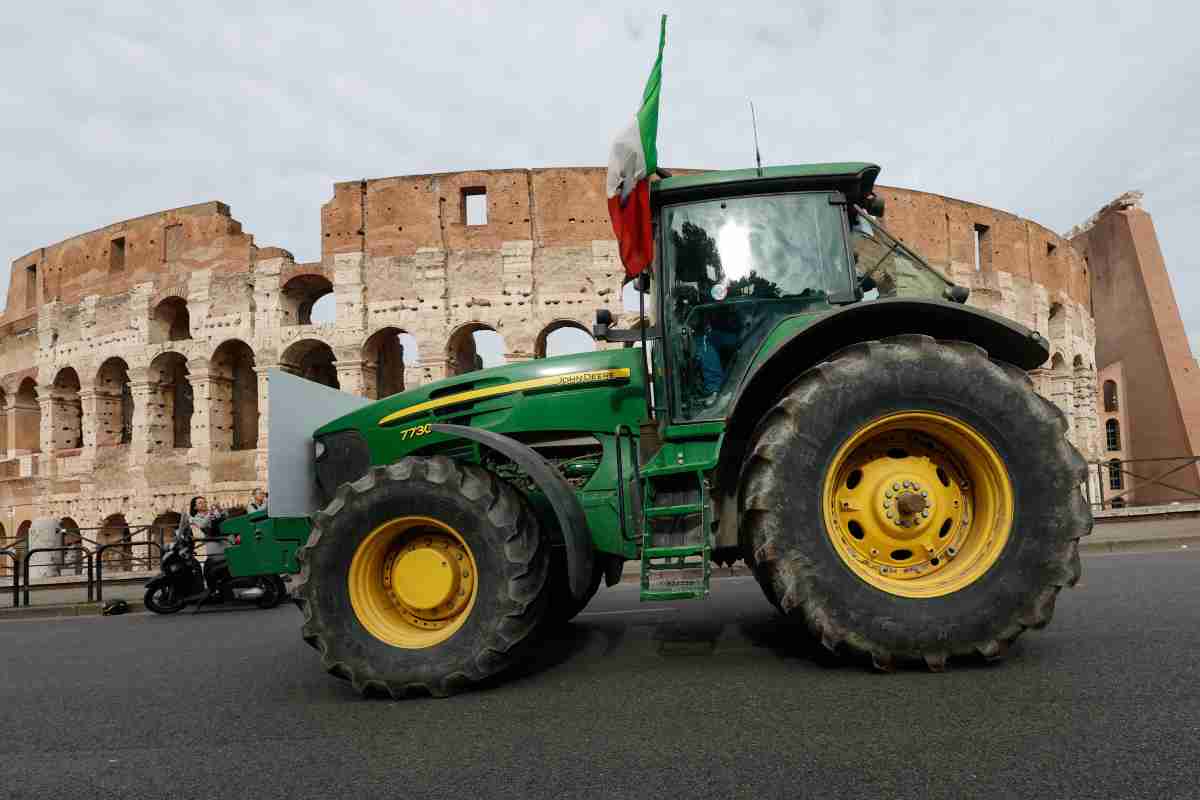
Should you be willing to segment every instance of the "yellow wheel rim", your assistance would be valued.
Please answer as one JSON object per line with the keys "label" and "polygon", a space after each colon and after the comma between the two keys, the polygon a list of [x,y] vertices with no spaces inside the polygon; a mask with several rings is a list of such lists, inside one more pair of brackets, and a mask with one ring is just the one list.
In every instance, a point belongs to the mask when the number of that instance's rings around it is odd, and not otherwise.
{"label": "yellow wheel rim", "polygon": [[446,641],[467,621],[474,604],[477,586],[477,568],[471,549],[455,529],[438,520],[421,516],[407,516],[394,519],[374,529],[358,546],[351,561],[348,578],[348,587],[352,607],[359,621],[373,636],[393,646],[409,649],[422,649]]}
{"label": "yellow wheel rim", "polygon": [[1015,500],[1009,475],[996,449],[976,430],[958,419],[932,412],[902,412],[882,417],[860,428],[837,452],[825,482],[823,501],[825,530],[838,554],[854,573],[874,587],[902,597],[928,598],[957,593],[990,570],[1009,539]]}

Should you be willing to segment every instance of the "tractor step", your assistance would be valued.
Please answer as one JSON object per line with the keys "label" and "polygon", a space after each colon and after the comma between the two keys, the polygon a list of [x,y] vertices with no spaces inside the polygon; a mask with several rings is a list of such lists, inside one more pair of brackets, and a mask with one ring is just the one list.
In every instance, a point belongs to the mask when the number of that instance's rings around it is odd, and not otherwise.
{"label": "tractor step", "polygon": [[703,513],[701,504],[684,504],[680,505],[653,507],[646,509],[645,517],[649,519],[656,518],[686,516]]}
{"label": "tractor step", "polygon": [[[642,506],[642,533],[640,599],[644,601],[664,601],[703,598],[708,595],[711,572],[711,524],[704,474],[702,470],[690,470],[698,482],[698,502],[647,507],[644,496]],[[655,535],[676,535],[656,530],[649,520],[687,517],[700,515],[699,539],[698,543],[655,546]],[[645,475],[645,482],[650,485],[660,475]]]}

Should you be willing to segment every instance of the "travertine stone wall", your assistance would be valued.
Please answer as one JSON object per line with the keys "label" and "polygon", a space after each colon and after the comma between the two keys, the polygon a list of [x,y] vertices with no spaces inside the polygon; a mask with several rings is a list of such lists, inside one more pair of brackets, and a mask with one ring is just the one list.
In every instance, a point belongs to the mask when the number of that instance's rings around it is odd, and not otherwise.
{"label": "travertine stone wall", "polygon": [[[409,386],[441,378],[471,358],[458,347],[474,329],[489,328],[502,335],[508,360],[544,356],[546,334],[562,325],[589,330],[597,307],[621,314],[621,270],[606,211],[603,167],[488,171],[397,177],[337,184],[321,211],[322,256],[319,263],[297,263],[286,249],[257,246],[223,203],[205,203],[120,222],[32,252],[13,262],[7,309],[0,318],[0,533],[11,540],[26,520],[71,518],[87,538],[115,514],[136,525],[185,508],[190,496],[203,493],[228,505],[245,502],[252,487],[265,482],[267,435],[266,371],[273,367],[322,376],[346,391],[373,394],[388,355],[367,340],[403,332],[415,338],[420,358],[403,364],[402,379]],[[1054,360],[1033,374],[1039,389],[1067,413],[1073,439],[1090,459],[1098,454],[1093,323],[1087,312],[1087,267],[1069,243],[1035,223],[978,205],[913,191],[886,188],[889,226],[956,281],[972,288],[971,301],[1043,331],[1054,345]],[[330,287],[336,299],[336,323],[299,324],[312,298]],[[487,224],[467,224],[467,197],[486,192]],[[976,226],[986,226],[981,257],[975,258]]]}

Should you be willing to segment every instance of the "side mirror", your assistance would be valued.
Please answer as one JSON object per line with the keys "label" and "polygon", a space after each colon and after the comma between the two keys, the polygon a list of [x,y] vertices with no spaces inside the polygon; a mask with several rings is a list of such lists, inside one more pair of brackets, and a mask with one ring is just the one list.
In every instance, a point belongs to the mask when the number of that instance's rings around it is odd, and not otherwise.
{"label": "side mirror", "polygon": [[877,218],[882,219],[885,212],[885,203],[883,198],[873,194],[864,199],[863,210]]}
{"label": "side mirror", "polygon": [[613,316],[611,310],[603,308],[596,310],[596,322],[593,328],[593,334],[594,338],[600,341],[607,341],[609,330],[613,323]]}
{"label": "side mirror", "polygon": [[944,290],[943,297],[952,302],[963,304],[968,299],[970,292],[969,287],[957,285],[951,285]]}

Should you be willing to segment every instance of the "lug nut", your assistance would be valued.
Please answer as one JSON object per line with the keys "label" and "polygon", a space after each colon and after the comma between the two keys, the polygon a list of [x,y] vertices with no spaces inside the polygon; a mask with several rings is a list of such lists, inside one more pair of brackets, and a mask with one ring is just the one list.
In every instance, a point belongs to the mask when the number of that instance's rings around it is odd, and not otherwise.
{"label": "lug nut", "polygon": [[929,516],[929,512],[928,509],[922,511],[922,516],[926,518],[930,517]]}
{"label": "lug nut", "polygon": [[893,517],[893,513],[890,509],[885,512],[887,518],[889,518],[889,519]]}
{"label": "lug nut", "polygon": [[899,483],[894,483],[892,488],[893,490],[898,492],[900,490],[900,486]]}
{"label": "lug nut", "polygon": [[928,497],[928,491],[923,490],[922,492],[921,490],[921,496],[924,497]]}

